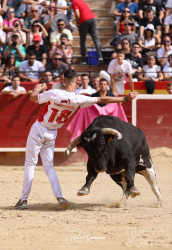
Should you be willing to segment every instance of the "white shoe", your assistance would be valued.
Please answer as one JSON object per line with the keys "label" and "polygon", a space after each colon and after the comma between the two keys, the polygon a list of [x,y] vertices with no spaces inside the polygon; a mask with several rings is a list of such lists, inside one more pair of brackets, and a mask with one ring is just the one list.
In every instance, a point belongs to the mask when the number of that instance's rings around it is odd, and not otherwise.
{"label": "white shoe", "polygon": [[66,200],[67,199],[61,198],[57,198],[58,201],[61,207],[61,208],[66,209],[73,209],[75,206],[75,204]]}

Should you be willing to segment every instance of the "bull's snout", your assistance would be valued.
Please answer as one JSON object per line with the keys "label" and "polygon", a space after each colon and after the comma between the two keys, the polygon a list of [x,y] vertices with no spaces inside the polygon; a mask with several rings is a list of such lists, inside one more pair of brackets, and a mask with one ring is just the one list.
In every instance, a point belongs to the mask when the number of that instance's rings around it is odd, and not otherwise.
{"label": "bull's snout", "polygon": [[106,167],[104,167],[100,169],[95,169],[95,170],[97,173],[106,172]]}

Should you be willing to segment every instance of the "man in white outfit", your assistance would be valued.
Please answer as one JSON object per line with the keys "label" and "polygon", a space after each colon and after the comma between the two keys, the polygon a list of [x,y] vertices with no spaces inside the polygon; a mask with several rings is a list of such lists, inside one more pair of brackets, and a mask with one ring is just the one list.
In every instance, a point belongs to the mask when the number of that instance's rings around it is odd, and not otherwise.
{"label": "man in white outfit", "polygon": [[[64,199],[62,193],[59,181],[53,165],[54,151],[55,141],[57,134],[57,129],[60,129],[78,108],[82,108],[90,106],[96,103],[116,103],[130,101],[136,97],[137,93],[134,92],[129,94],[125,97],[91,97],[80,95],[76,95],[74,92],[77,80],[77,74],[75,70],[69,69],[64,73],[65,83],[65,90],[59,90],[55,89],[47,91],[44,90],[45,87],[44,84],[40,84],[36,85],[29,99],[34,102],[40,102],[38,104],[47,103],[42,113],[36,122],[32,126],[27,140],[26,151],[25,168],[23,188],[22,194],[20,199],[15,206],[16,209],[27,209],[27,201],[32,185],[34,175],[34,171],[37,164],[38,158],[38,154],[40,153],[44,169],[48,177],[55,197],[58,201],[60,205],[63,209],[67,209],[72,208],[74,204]],[[44,92],[40,94],[40,90]]]}

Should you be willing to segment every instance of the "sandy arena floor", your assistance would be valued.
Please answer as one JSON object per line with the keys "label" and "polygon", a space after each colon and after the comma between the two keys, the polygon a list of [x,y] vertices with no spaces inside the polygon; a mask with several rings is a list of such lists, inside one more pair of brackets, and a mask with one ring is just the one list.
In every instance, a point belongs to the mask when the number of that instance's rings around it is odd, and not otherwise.
{"label": "sandy arena floor", "polygon": [[20,196],[22,187],[24,168],[18,167],[0,167],[0,188],[1,192],[0,205],[0,250],[10,249],[23,250],[60,250],[64,249],[76,250],[95,249],[104,250],[115,249],[120,250],[133,248],[144,249],[172,249],[172,150],[166,148],[162,148],[151,151],[158,184],[161,190],[163,200],[166,206],[165,208],[156,208],[156,199],[149,185],[145,179],[137,174],[135,180],[136,187],[140,190],[141,195],[135,199],[129,198],[127,207],[123,208],[117,208],[116,205],[122,196],[122,189],[112,181],[110,177],[104,173],[100,174],[93,184],[91,192],[88,196],[80,197],[76,196],[76,192],[85,184],[86,170],[86,163],[76,164],[66,167],[57,167],[56,171],[58,175],[65,198],[76,203],[76,209],[65,211],[61,209],[54,197],[46,175],[41,167],[37,167],[35,173],[35,177],[31,193],[28,201],[29,209],[23,211],[13,209]]}

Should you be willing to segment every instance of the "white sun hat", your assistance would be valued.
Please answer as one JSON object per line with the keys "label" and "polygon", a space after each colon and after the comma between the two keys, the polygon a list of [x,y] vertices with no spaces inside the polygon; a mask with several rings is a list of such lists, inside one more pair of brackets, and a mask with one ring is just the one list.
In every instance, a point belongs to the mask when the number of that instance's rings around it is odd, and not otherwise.
{"label": "white sun hat", "polygon": [[155,32],[154,25],[152,24],[148,24],[145,28],[145,30],[149,29],[153,31],[154,32]]}

